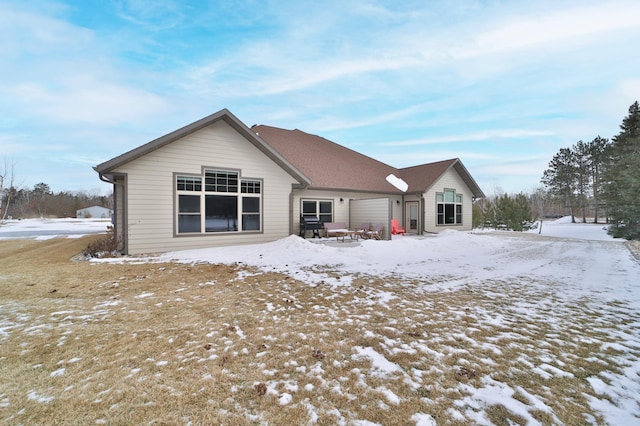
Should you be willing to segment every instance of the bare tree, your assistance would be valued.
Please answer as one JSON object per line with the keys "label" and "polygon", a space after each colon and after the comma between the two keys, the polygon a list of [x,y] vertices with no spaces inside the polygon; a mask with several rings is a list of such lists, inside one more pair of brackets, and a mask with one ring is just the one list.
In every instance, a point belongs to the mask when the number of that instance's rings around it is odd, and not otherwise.
{"label": "bare tree", "polygon": [[2,168],[0,168],[0,226],[6,221],[9,206],[11,202],[13,192],[15,175],[14,176],[15,163],[11,161],[11,162],[5,157]]}
{"label": "bare tree", "polygon": [[542,231],[543,221],[548,212],[549,209],[553,203],[553,196],[547,191],[543,188],[537,188],[533,194],[530,197],[532,208],[532,210],[537,217],[539,221],[538,233],[541,234]]}

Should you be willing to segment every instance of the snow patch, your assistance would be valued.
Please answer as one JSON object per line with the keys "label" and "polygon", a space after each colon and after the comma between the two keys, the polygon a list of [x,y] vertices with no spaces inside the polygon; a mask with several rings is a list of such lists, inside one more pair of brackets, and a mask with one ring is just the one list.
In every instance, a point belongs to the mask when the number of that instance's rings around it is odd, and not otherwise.
{"label": "snow patch", "polygon": [[381,354],[371,347],[354,347],[353,350],[358,354],[353,358],[366,358],[371,361],[373,370],[372,374],[376,376],[383,377],[395,372],[399,372],[403,370],[396,364],[389,361]]}
{"label": "snow patch", "polygon": [[387,182],[389,183],[396,188],[405,193],[408,189],[408,184],[402,179],[398,177],[397,177],[393,174],[389,174],[386,178]]}

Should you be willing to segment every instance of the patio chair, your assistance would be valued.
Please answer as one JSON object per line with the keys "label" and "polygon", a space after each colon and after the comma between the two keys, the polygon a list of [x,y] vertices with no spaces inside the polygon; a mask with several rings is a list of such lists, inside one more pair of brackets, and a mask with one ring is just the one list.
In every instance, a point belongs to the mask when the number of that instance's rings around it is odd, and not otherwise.
{"label": "patio chair", "polygon": [[381,223],[371,224],[371,228],[368,234],[369,238],[379,240],[381,240],[383,235],[384,226],[385,225]]}
{"label": "patio chair", "polygon": [[392,234],[396,235],[397,234],[404,235],[405,233],[405,228],[399,225],[398,221],[397,219],[393,219],[391,220],[392,230]]}
{"label": "patio chair", "polygon": [[370,230],[370,223],[362,223],[360,227],[361,228],[356,229],[356,234],[360,237],[364,239],[370,238],[368,234]]}

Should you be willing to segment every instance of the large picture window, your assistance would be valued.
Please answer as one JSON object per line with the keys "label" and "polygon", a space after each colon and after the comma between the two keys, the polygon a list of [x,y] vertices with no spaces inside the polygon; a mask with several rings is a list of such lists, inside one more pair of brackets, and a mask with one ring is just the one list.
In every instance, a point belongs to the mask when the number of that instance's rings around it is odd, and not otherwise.
{"label": "large picture window", "polygon": [[302,204],[301,209],[303,216],[309,216],[316,217],[323,223],[329,223],[333,222],[333,201],[329,200],[302,200]]}
{"label": "large picture window", "polygon": [[262,179],[246,179],[241,177],[239,171],[204,169],[202,176],[195,176],[177,175],[175,179],[177,220],[177,233],[182,234],[257,231],[261,231]]}
{"label": "large picture window", "polygon": [[455,190],[451,189],[445,189],[444,192],[436,193],[437,215],[437,225],[458,225],[462,224],[462,200],[463,198],[461,194],[457,194]]}

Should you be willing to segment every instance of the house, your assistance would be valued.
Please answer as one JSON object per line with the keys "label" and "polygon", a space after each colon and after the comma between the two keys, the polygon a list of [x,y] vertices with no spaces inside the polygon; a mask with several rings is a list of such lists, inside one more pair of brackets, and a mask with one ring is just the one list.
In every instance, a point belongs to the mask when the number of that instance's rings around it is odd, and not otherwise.
{"label": "house", "polygon": [[76,211],[76,218],[94,218],[107,219],[112,217],[113,211],[107,208],[100,206],[90,206]]}
{"label": "house", "polygon": [[[458,158],[402,169],[398,169],[323,138],[297,130],[288,130],[262,125],[247,127],[227,109],[215,113],[94,167],[102,180],[113,184],[115,208],[114,225],[124,253],[132,254],[267,242],[299,232],[301,216],[314,216],[325,222],[343,222],[355,227],[365,223],[385,223],[385,238],[390,238],[389,227],[392,218],[405,225],[407,233],[419,234],[447,229],[470,230],[472,221],[472,201],[485,195]],[[386,179],[390,174],[400,178],[409,186],[405,192],[397,188]]]}

